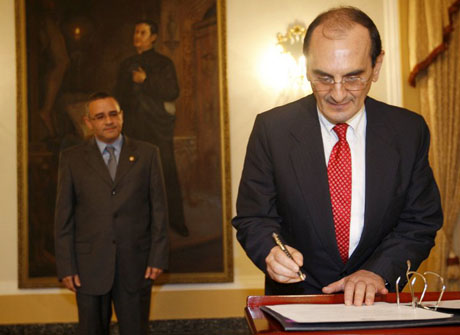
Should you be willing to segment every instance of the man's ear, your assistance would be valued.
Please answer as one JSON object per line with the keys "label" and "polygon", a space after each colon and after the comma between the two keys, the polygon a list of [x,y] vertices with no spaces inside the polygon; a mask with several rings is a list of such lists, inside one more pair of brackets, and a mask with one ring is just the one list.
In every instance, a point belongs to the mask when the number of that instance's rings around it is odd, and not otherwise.
{"label": "man's ear", "polygon": [[377,58],[373,69],[372,80],[372,81],[376,82],[378,80],[379,76],[385,53],[383,49]]}
{"label": "man's ear", "polygon": [[91,122],[90,121],[89,117],[86,114],[83,118],[86,125],[88,129],[92,130],[91,131],[93,130],[93,126]]}
{"label": "man's ear", "polygon": [[154,44],[158,37],[158,34],[152,34],[150,38],[151,40],[152,45]]}
{"label": "man's ear", "polygon": [[306,62],[306,77],[309,82],[311,80],[310,76],[309,67],[309,63],[307,59]]}

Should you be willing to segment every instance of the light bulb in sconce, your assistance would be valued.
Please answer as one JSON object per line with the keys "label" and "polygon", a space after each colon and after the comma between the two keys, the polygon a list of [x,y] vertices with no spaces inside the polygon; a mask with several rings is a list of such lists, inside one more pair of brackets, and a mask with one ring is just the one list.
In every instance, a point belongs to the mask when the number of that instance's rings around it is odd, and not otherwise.
{"label": "light bulb in sconce", "polygon": [[261,78],[264,84],[270,87],[278,97],[277,104],[285,103],[302,97],[312,92],[310,84],[307,79],[306,74],[306,60],[303,54],[303,41],[306,31],[306,27],[301,23],[297,22],[288,26],[286,34],[278,33],[276,44],[265,53],[264,59],[261,63]]}

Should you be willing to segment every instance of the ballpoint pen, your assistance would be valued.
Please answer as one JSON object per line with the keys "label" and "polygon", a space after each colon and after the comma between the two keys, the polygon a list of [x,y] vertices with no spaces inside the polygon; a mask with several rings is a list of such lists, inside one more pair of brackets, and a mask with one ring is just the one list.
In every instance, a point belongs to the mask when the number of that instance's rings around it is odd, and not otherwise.
{"label": "ballpoint pen", "polygon": [[[277,233],[273,232],[272,235],[273,238],[276,243],[281,249],[289,258],[295,262],[295,261],[290,253],[287,249],[286,247],[279,237]],[[306,277],[304,273],[299,269],[299,270],[297,273],[299,277],[302,281],[306,279]]]}

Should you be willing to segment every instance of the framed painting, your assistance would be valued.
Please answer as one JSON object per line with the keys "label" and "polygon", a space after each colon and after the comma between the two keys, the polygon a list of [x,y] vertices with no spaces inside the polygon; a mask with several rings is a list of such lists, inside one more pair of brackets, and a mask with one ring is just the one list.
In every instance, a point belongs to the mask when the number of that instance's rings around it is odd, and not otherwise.
{"label": "framed painting", "polygon": [[[97,91],[105,91],[124,101],[135,97],[118,97],[127,91],[116,89],[123,86],[120,74],[121,64],[135,58],[138,53],[133,36],[136,23],[147,20],[154,21],[158,28],[153,50],[172,61],[179,90],[164,101],[162,107],[169,115],[172,148],[170,157],[160,146],[170,217],[170,268],[155,283],[229,282],[233,280],[229,140],[225,47],[225,0],[16,0],[17,71],[18,77],[17,118],[18,132],[19,288],[59,287],[56,276],[54,246],[54,212],[59,154],[63,149],[80,143],[92,136],[84,124],[85,102],[89,95]],[[125,135],[155,143],[156,134],[166,130],[135,118]],[[122,102],[123,114],[131,113],[130,104]]]}

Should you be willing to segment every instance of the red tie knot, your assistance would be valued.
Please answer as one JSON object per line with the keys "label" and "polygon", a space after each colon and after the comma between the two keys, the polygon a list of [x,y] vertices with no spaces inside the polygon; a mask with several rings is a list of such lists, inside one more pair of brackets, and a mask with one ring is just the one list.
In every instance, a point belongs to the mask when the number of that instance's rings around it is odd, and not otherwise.
{"label": "red tie knot", "polygon": [[338,123],[340,124],[336,124],[333,129],[335,131],[339,138],[339,141],[343,141],[344,139],[346,142],[346,134],[348,126],[348,124],[346,123]]}

